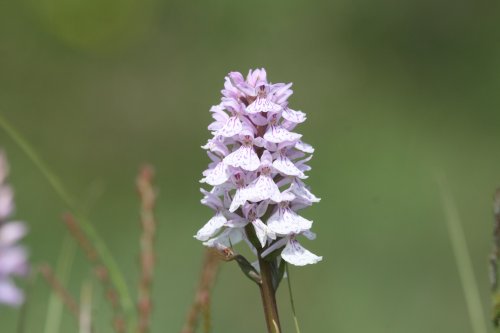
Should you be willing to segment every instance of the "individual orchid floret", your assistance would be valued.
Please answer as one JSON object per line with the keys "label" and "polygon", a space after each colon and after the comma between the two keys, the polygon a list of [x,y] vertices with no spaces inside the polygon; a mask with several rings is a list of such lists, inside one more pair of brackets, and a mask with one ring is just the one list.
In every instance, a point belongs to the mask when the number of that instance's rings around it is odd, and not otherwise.
{"label": "individual orchid floret", "polygon": [[259,158],[254,148],[254,138],[253,133],[247,130],[240,135],[241,146],[236,150],[224,158],[224,163],[235,168],[240,168],[247,171],[254,171],[258,169],[260,163]]}
{"label": "individual orchid floret", "polygon": [[298,211],[320,201],[303,182],[311,168],[308,164],[314,151],[312,146],[301,141],[302,135],[295,132],[295,128],[307,120],[305,112],[293,110],[289,104],[289,98],[292,94],[291,83],[272,83],[268,81],[267,72],[263,69],[250,70],[246,77],[237,72],[231,72],[225,79],[224,87],[220,104],[212,107],[210,111],[214,120],[208,127],[213,136],[203,147],[212,161],[204,172],[201,182],[213,187],[210,191],[202,190],[204,196],[202,203],[208,206],[214,211],[214,215],[195,235],[204,245],[221,249],[231,248],[242,240],[249,245],[251,250],[261,258],[273,251],[279,253],[270,260],[276,260],[276,268],[281,259],[291,264],[300,265],[316,263],[322,259],[302,247],[295,238],[299,235],[311,236],[312,221],[299,215]]}
{"label": "individual orchid floret", "polygon": [[[302,266],[310,264],[314,264],[322,260],[322,257],[314,254],[305,248],[300,244],[296,238],[298,234],[292,234],[285,237],[274,243],[263,252],[262,255],[264,257],[284,246],[281,255],[282,259],[291,264],[298,266]],[[311,240],[315,240],[316,236],[313,232],[305,231],[301,234]]]}
{"label": "individual orchid floret", "polygon": [[282,236],[301,233],[310,229],[313,222],[306,219],[297,214],[290,206],[290,201],[283,201],[278,204],[276,212],[271,216],[267,222],[269,229],[275,233]]}
{"label": "individual orchid floret", "polygon": [[13,279],[20,276],[24,276],[28,273],[27,252],[25,248],[18,244],[18,241],[24,237],[27,231],[25,224],[21,222],[11,222],[9,220],[14,211],[13,194],[12,189],[4,183],[8,173],[8,166],[4,154],[0,152],[0,303],[18,307],[24,301],[24,294],[15,284]]}
{"label": "individual orchid floret", "polygon": [[244,198],[248,201],[256,203],[261,201],[270,199],[276,202],[280,202],[280,192],[278,187],[273,179],[273,173],[274,169],[272,163],[272,157],[269,151],[265,150],[262,154],[259,170],[260,175],[249,185],[245,188],[244,193]]}
{"label": "individual orchid floret", "polygon": [[243,211],[248,222],[252,224],[255,230],[256,235],[262,247],[266,246],[268,240],[272,240],[276,239],[276,235],[261,219],[267,210],[268,206],[268,201],[261,201],[259,205],[253,204],[247,204],[247,207],[244,207]]}
{"label": "individual orchid floret", "polygon": [[299,140],[303,135],[295,133],[289,131],[279,124],[279,118],[280,118],[278,114],[270,114],[268,117],[269,125],[265,134],[264,135],[264,139],[270,142],[276,143],[289,142],[295,142]]}

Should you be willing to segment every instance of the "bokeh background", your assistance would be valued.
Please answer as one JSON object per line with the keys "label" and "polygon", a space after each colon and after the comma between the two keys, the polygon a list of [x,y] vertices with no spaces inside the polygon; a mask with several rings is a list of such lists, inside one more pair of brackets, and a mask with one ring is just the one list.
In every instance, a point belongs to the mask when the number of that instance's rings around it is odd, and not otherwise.
{"label": "bokeh background", "polygon": [[[323,201],[303,213],[313,221],[318,240],[304,245],[325,258],[319,265],[292,269],[296,305],[302,332],[441,333],[472,333],[471,324],[451,246],[436,174],[446,175],[446,186],[456,203],[472,259],[488,327],[491,314],[487,262],[492,230],[492,195],[500,180],[500,4],[493,1],[392,1],[388,0],[286,1],[34,0],[0,1],[0,114],[22,133],[75,196],[113,252],[132,290],[137,283],[139,221],[134,178],[143,161],[155,164],[160,193],[158,210],[159,230],[153,332],[179,332],[197,282],[203,248],[192,236],[212,213],[200,204],[199,181],[208,159],[200,147],[208,139],[209,107],[218,103],[225,73],[235,70],[246,73],[249,68],[265,67],[272,82],[295,82],[291,105],[308,113],[308,121],[299,127],[306,141],[317,147],[308,183]],[[56,264],[66,232],[59,216],[68,209],[26,156],[2,130],[0,141],[10,160],[17,201],[17,218],[28,221],[31,231],[25,242],[30,248],[32,262]],[[213,332],[264,332],[265,326],[258,291],[232,263],[223,265],[213,296],[212,319]],[[94,281],[94,317],[100,332],[110,332],[109,309],[82,253],[78,251],[69,278],[69,289],[77,296],[84,281]],[[50,290],[40,281],[34,286],[27,318],[27,332],[44,332]],[[284,332],[293,332],[293,322],[286,288],[281,286],[278,295]],[[0,332],[14,332],[19,312],[0,307]],[[71,317],[65,312],[60,332],[78,332]]]}

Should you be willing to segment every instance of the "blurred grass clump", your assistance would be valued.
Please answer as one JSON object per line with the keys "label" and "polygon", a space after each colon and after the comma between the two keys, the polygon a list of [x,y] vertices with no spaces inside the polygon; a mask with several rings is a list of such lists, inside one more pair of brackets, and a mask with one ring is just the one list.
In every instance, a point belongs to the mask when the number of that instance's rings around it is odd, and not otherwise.
{"label": "blurred grass clump", "polygon": [[[130,286],[136,286],[139,255],[139,206],[134,188],[134,177],[144,160],[156,166],[158,187],[158,245],[153,332],[178,332],[195,289],[203,249],[191,236],[211,215],[199,203],[198,180],[208,160],[199,146],[207,141],[210,106],[217,103],[226,72],[265,66],[272,82],[294,81],[293,104],[308,114],[309,120],[301,129],[305,140],[317,148],[309,183],[323,202],[306,212],[319,236],[310,249],[326,258],[322,264],[293,271],[295,303],[303,332],[472,332],[466,306],[447,231],[444,213],[433,170],[443,170],[456,203],[485,309],[490,309],[487,262],[492,230],[491,196],[500,184],[500,43],[500,5],[491,2],[453,1],[285,1],[244,3],[226,0],[207,1],[96,1],[27,0],[0,2],[0,112],[27,138],[75,196],[117,260]],[[17,217],[30,223],[31,232],[27,240],[33,261],[55,264],[66,232],[59,218],[66,208],[34,166],[3,131],[0,139],[12,166],[11,182],[16,189]],[[264,329],[258,295],[253,285],[242,279],[236,265],[224,265],[213,295],[212,318],[215,332],[258,332]],[[36,333],[45,321],[48,292],[42,283],[35,284],[26,330]],[[83,254],[77,253],[67,286],[76,296],[92,274]],[[101,333],[110,331],[109,310],[95,287],[94,312]],[[278,294],[284,331],[292,331],[294,325],[285,287]],[[18,312],[1,308],[1,332],[15,332]],[[60,332],[75,332],[71,317],[64,316]]]}

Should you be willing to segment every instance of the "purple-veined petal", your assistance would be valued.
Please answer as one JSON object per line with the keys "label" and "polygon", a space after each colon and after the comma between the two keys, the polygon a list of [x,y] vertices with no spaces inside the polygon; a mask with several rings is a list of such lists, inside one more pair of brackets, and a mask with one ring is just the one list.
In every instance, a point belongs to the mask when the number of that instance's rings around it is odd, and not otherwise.
{"label": "purple-veined petal", "polygon": [[217,131],[216,135],[220,135],[224,137],[231,137],[240,133],[243,128],[242,124],[238,117],[234,116],[235,117],[230,117],[222,128],[218,131]]}
{"label": "purple-veined petal", "polygon": [[229,179],[231,175],[229,171],[229,167],[224,163],[223,162],[219,162],[215,168],[207,170],[206,175],[206,176],[200,181],[206,183],[212,186],[216,186],[220,185],[224,183]]}
{"label": "purple-veined petal", "polygon": [[281,106],[265,98],[259,97],[255,100],[255,101],[246,108],[246,112],[250,114],[254,114],[262,112],[266,113],[267,112],[278,112],[282,110]]}
{"label": "purple-veined petal", "polygon": [[260,165],[260,161],[257,155],[252,146],[241,145],[241,147],[224,158],[224,163],[231,166],[236,167],[240,167],[245,170],[250,171],[254,171],[258,169]]}
{"label": "purple-veined petal", "polygon": [[285,208],[280,208],[268,219],[267,224],[270,230],[280,235],[284,235],[297,234],[303,231],[310,229],[312,225],[312,221],[306,219],[297,214],[287,207]]}
{"label": "purple-veined petal", "polygon": [[269,126],[269,127],[264,135],[264,139],[274,143],[279,143],[287,141],[294,141],[299,140],[302,136],[301,134],[290,132],[282,127],[280,126]]}
{"label": "purple-veined petal", "polygon": [[264,200],[270,199],[275,201],[280,199],[280,192],[277,186],[274,182],[269,176],[262,175],[244,189],[244,196],[247,201],[254,202],[258,202]]}
{"label": "purple-veined petal", "polygon": [[308,190],[303,182],[295,178],[294,182],[291,184],[290,189],[296,196],[301,198],[312,203],[317,202],[319,202],[321,199],[317,197]]}
{"label": "purple-veined petal", "polygon": [[287,108],[283,111],[282,116],[283,118],[293,123],[301,123],[305,121],[306,119],[306,115],[304,112],[292,110],[292,109]]}
{"label": "purple-veined petal", "polygon": [[296,142],[295,147],[297,149],[303,152],[308,153],[314,153],[314,148],[310,145],[300,140]]}
{"label": "purple-veined petal", "polygon": [[239,188],[238,188],[232,201],[230,206],[229,211],[232,212],[236,211],[240,206],[244,204],[246,200],[243,194],[244,193],[243,189]]}
{"label": "purple-veined petal", "polygon": [[300,243],[294,239],[291,239],[288,243],[283,250],[281,254],[282,259],[286,261],[291,264],[298,266],[303,266],[309,264],[314,264],[322,260],[322,257],[314,254],[309,251],[300,245]]}
{"label": "purple-veined petal", "polygon": [[280,172],[285,175],[291,176],[295,176],[301,178],[306,178],[306,177],[302,171],[298,169],[292,161],[282,154],[280,154],[278,158],[273,162],[273,167]]}
{"label": "purple-veined petal", "polygon": [[218,231],[226,224],[227,220],[223,215],[222,213],[218,212],[215,216],[210,219],[197,233],[194,237],[199,240],[202,241],[206,241]]}

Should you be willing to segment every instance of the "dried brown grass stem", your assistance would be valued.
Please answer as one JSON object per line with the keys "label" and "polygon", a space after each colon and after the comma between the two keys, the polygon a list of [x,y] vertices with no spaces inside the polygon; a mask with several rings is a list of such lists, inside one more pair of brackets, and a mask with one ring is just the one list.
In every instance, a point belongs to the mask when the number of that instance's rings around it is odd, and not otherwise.
{"label": "dried brown grass stem", "polygon": [[194,333],[199,319],[200,313],[203,313],[205,320],[205,332],[209,331],[210,327],[210,297],[211,291],[215,283],[220,263],[220,254],[211,249],[206,249],[200,278],[194,301],[191,306],[186,317],[185,323],[181,333]]}
{"label": "dried brown grass stem", "polygon": [[154,247],[155,243],[156,222],[154,212],[156,200],[156,193],[152,184],[154,176],[154,169],[147,165],[142,167],[137,178],[136,183],[137,190],[141,201],[141,209],[140,216],[142,231],[140,239],[140,245],[141,249],[140,256],[140,277],[138,289],[138,333],[146,333],[150,331],[150,322],[152,310],[152,304],[151,293],[155,264],[155,251]]}

